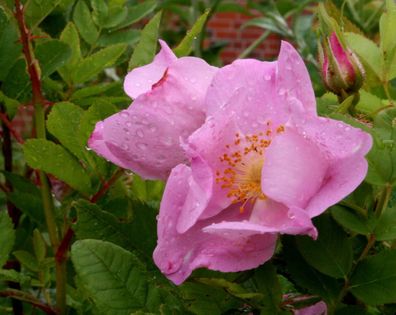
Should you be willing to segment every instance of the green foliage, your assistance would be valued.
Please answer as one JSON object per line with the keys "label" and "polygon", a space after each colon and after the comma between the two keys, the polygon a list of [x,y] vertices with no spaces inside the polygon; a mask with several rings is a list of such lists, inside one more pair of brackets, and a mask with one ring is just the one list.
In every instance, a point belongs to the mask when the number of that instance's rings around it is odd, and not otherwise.
{"label": "green foliage", "polygon": [[14,245],[15,239],[15,233],[11,219],[5,211],[1,211],[0,214],[0,266],[4,265],[4,264],[7,260],[10,253]]}
{"label": "green foliage", "polygon": [[161,13],[157,13],[147,24],[142,31],[140,40],[135,49],[133,53],[129,62],[128,69],[131,70],[136,67],[145,65],[152,61],[156,52],[157,43],[160,23],[161,21]]}
{"label": "green foliage", "polygon": [[72,155],[61,146],[47,140],[41,139],[30,139],[23,145],[24,155],[27,163],[33,168],[42,170],[51,174],[63,181],[75,189],[84,193],[88,193],[91,192],[91,183],[90,178],[84,169]]}
{"label": "green foliage", "polygon": [[62,1],[60,0],[29,0],[26,2],[25,15],[27,24],[32,28],[36,27],[48,14],[55,9],[57,5]]}
{"label": "green foliage", "polygon": [[352,267],[352,245],[347,236],[337,224],[328,216],[322,216],[317,219],[314,222],[318,230],[319,238],[315,241],[308,237],[302,237],[297,239],[297,245],[300,252],[304,258],[308,263],[319,271],[334,278],[345,278]]}
{"label": "green foliage", "polygon": [[186,35],[176,48],[174,49],[174,53],[179,57],[185,56],[189,55],[193,47],[194,41],[198,40],[197,39],[197,36],[201,33],[206,22],[210,11],[208,9],[206,12],[199,17],[192,27],[190,31],[188,31]]}
{"label": "green foliage", "polygon": [[118,44],[116,45],[108,46],[86,58],[77,64],[72,74],[72,81],[75,83],[83,83],[102,72],[104,68],[112,66],[126,49],[126,46],[122,44]]}
{"label": "green foliage", "polygon": [[365,303],[372,305],[378,305],[388,303],[396,303],[396,253],[395,249],[390,251],[385,251],[376,255],[367,258],[359,264],[352,276],[350,290],[356,297]]}

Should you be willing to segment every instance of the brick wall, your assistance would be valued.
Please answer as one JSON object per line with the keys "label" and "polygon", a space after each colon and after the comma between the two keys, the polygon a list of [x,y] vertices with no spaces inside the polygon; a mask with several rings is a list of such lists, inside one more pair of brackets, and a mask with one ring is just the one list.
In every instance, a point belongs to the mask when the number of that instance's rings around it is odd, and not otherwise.
{"label": "brick wall", "polygon": [[[222,49],[220,56],[225,65],[235,60],[247,47],[263,34],[264,30],[257,27],[249,27],[242,30],[241,27],[245,22],[253,17],[239,13],[231,12],[222,12],[214,14],[208,23],[207,28],[208,32],[207,41],[208,45],[221,41],[222,42],[227,42],[227,46]],[[271,59],[277,56],[280,45],[280,37],[274,34],[270,34],[265,41],[252,52],[248,57],[260,59]]]}

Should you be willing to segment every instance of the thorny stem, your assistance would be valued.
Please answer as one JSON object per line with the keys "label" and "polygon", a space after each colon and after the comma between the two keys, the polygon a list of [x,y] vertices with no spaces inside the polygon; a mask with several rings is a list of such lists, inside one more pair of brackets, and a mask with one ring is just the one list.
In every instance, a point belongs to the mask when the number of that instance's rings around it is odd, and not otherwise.
{"label": "thorny stem", "polygon": [[11,289],[6,290],[0,291],[0,297],[8,297],[29,303],[36,308],[37,308],[49,315],[57,315],[58,313],[50,306],[42,302],[32,295],[22,291]]}
{"label": "thorny stem", "polygon": [[[29,30],[26,25],[24,17],[23,6],[19,0],[15,0],[15,16],[17,20],[20,32],[20,38],[22,45],[22,49],[27,63],[27,67],[32,87],[32,100],[35,110],[35,119],[36,137],[46,139],[45,124],[45,119],[44,106],[46,103],[42,93],[39,72],[37,65],[37,61],[34,56],[31,45],[32,38]],[[56,253],[59,244],[59,240],[55,218],[53,202],[48,179],[45,173],[40,170],[39,174],[41,185],[41,191],[43,202],[46,221],[50,240],[53,249]],[[60,263],[56,260],[56,304],[60,314],[65,314],[66,304],[66,273],[65,262]]]}

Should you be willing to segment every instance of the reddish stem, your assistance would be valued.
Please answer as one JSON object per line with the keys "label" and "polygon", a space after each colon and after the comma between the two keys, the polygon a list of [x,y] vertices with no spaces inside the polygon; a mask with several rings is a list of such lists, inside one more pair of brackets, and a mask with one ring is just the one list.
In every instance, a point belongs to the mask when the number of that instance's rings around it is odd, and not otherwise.
{"label": "reddish stem", "polygon": [[10,290],[6,290],[0,291],[0,297],[7,297],[30,303],[33,306],[41,310],[47,314],[52,315],[56,315],[58,314],[53,308],[37,299],[33,296],[27,293],[18,290],[8,289]]}
{"label": "reddish stem", "polygon": [[21,0],[15,0],[15,17],[16,17],[21,35],[20,39],[22,44],[22,48],[27,62],[27,68],[32,86],[32,95],[33,93],[32,102],[34,104],[44,104],[44,98],[42,94],[40,76],[37,67],[33,58],[32,58],[30,42],[31,37],[30,32],[26,25],[23,12],[24,8],[20,1]]}
{"label": "reddish stem", "polygon": [[0,115],[0,119],[4,125],[8,128],[10,132],[16,140],[18,143],[23,144],[24,142],[24,140],[16,130],[14,129],[12,124],[8,118],[6,114],[1,112]]}

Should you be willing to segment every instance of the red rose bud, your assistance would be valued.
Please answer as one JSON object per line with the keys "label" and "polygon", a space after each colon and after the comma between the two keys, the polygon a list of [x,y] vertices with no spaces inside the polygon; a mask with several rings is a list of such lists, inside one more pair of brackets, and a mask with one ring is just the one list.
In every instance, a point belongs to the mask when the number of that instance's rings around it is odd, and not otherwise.
{"label": "red rose bud", "polygon": [[363,83],[364,79],[364,69],[357,56],[348,48],[342,45],[335,32],[332,32],[330,36],[325,39],[319,49],[319,55],[322,71],[322,76],[327,89],[340,96],[344,97],[359,90]]}

